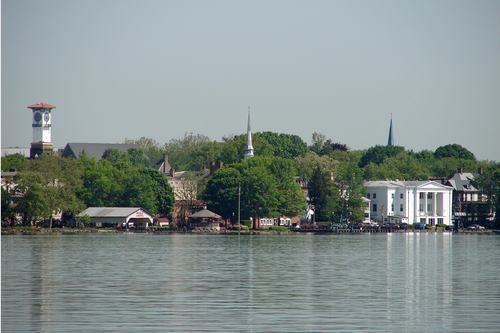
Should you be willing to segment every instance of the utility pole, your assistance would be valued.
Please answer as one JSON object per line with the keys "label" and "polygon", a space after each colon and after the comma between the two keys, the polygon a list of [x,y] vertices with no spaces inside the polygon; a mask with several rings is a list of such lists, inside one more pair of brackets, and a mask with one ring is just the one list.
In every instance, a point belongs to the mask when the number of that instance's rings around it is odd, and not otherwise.
{"label": "utility pole", "polygon": [[240,213],[240,209],[241,193],[241,187],[239,183],[238,186],[238,233],[240,233],[241,229]]}

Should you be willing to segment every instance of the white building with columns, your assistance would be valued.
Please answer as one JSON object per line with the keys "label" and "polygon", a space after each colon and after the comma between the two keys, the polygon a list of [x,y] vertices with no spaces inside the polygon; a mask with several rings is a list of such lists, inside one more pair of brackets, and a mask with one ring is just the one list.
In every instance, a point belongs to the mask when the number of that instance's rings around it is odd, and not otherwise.
{"label": "white building with columns", "polygon": [[433,181],[369,181],[364,184],[366,191],[366,198],[370,200],[371,204],[371,218],[379,222],[399,222],[411,224],[420,223],[435,225],[439,224],[452,225],[452,194],[453,188]]}

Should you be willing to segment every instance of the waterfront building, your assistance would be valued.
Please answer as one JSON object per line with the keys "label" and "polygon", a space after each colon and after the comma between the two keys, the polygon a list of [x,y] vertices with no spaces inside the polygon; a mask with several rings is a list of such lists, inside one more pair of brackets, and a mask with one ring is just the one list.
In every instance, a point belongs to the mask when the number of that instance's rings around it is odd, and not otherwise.
{"label": "waterfront building", "polygon": [[364,184],[366,191],[366,198],[370,200],[371,206],[371,218],[382,223],[389,223],[396,222],[412,224],[419,223],[427,224],[433,226],[437,224],[452,225],[452,194],[453,188],[434,181],[369,181]]}
{"label": "waterfront building", "polygon": [[32,116],[33,139],[31,144],[30,153],[30,158],[36,158],[42,154],[49,153],[49,154],[53,153],[54,149],[51,137],[52,118],[51,113],[52,109],[56,108],[55,106],[47,103],[38,103],[28,106],[27,108],[31,109],[33,117]]}
{"label": "waterfront building", "polygon": [[108,227],[131,228],[143,229],[147,228],[153,224],[153,217],[144,209],[140,207],[89,207],[76,217],[81,220],[84,216],[88,216],[90,219],[90,225],[97,227]]}
{"label": "waterfront building", "polygon": [[[473,174],[464,172],[463,169],[459,169],[451,178],[447,180],[446,185],[453,187],[453,212],[454,218],[457,223],[457,227],[467,227],[473,224],[479,224],[485,226],[487,226],[493,222],[493,212],[491,206],[488,204],[486,196],[475,186]],[[479,174],[481,174],[483,170],[479,169]]]}
{"label": "waterfront building", "polygon": [[189,227],[194,230],[203,230],[220,231],[220,225],[222,222],[222,217],[219,215],[207,209],[203,209],[191,215],[189,219]]}

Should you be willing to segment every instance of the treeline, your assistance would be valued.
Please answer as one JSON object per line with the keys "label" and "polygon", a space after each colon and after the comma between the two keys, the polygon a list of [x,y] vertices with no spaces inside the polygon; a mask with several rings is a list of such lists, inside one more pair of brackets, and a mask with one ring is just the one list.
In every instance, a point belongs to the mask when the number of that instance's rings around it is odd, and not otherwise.
{"label": "treeline", "polygon": [[14,169],[19,173],[13,181],[18,186],[14,189],[2,190],[2,221],[20,213],[27,224],[37,219],[48,219],[52,211],[58,210],[70,217],[88,206],[141,206],[154,214],[169,215],[173,205],[173,194],[165,176],[155,170],[149,161],[168,156],[169,163],[177,170],[187,170],[195,173],[208,168],[211,162],[222,161],[225,166],[211,177],[199,181],[197,196],[207,201],[210,209],[227,218],[233,218],[237,211],[238,186],[240,190],[242,218],[285,215],[291,216],[303,213],[307,205],[299,184],[308,185],[309,203],[315,208],[317,220],[361,220],[363,211],[364,180],[425,180],[431,177],[449,178],[459,169],[474,174],[479,188],[487,195],[490,204],[498,210],[500,194],[500,163],[491,161],[478,161],[472,152],[457,144],[444,145],[433,151],[409,151],[397,146],[375,146],[365,150],[352,150],[347,145],[335,142],[318,133],[314,133],[312,143],[309,147],[298,135],[269,132],[262,132],[253,134],[255,158],[242,161],[246,135],[226,137],[219,141],[212,141],[206,136],[190,133],[161,145],[152,139],[146,138],[125,141],[139,146],[127,153],[107,152],[102,160],[96,161],[83,156],[77,160],[46,156],[35,160],[28,160],[16,155],[2,158],[2,171]]}
{"label": "treeline", "polygon": [[154,214],[169,215],[173,206],[174,196],[166,177],[152,167],[143,151],[133,149],[126,153],[115,151],[107,151],[102,159],[98,161],[85,156],[75,159],[48,155],[44,155],[37,159],[29,160],[20,155],[13,155],[2,158],[2,171],[16,170],[16,174],[13,178],[4,177],[5,184],[2,188],[2,223],[14,223],[16,215],[21,217],[21,224],[26,225],[31,225],[35,222],[46,221],[51,225],[53,212],[61,212],[63,222],[73,219],[81,211],[90,206],[140,206]]}

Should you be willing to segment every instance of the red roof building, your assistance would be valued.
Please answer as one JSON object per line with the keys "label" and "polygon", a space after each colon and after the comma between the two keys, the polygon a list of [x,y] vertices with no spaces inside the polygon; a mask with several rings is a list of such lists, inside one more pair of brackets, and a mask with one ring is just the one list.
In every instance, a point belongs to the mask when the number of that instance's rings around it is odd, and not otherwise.
{"label": "red roof building", "polygon": [[29,106],[26,108],[35,109],[52,109],[56,108],[56,106],[46,103],[40,102],[42,103],[36,103]]}

